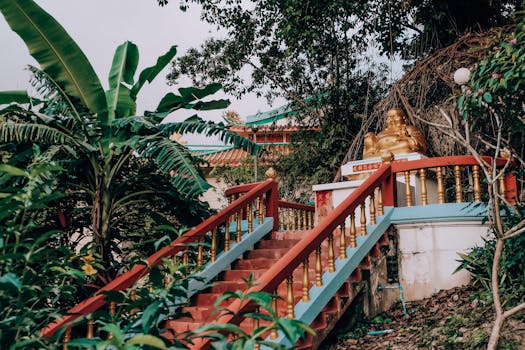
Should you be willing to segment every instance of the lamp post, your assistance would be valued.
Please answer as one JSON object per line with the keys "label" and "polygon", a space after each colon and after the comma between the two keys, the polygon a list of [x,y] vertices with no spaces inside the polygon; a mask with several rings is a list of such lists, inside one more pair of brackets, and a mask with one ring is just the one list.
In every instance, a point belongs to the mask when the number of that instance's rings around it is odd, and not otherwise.
{"label": "lamp post", "polygon": [[[257,182],[258,174],[258,155],[256,152],[254,159],[254,182]],[[254,144],[257,144],[257,135],[258,127],[255,126],[251,128],[254,134]]]}

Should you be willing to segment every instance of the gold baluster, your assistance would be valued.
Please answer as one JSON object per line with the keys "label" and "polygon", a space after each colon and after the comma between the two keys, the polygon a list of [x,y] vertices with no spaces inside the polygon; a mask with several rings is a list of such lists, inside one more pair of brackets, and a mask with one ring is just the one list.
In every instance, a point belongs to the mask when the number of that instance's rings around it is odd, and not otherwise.
{"label": "gold baluster", "polygon": [[64,334],[64,337],[62,349],[64,350],[68,350],[68,346],[67,344],[71,339],[71,327],[67,328]]}
{"label": "gold baluster", "polygon": [[421,197],[422,205],[427,205],[428,203],[427,193],[426,176],[426,169],[420,169],[419,171],[420,179],[421,193]]}
{"label": "gold baluster", "polygon": [[506,193],[505,178],[504,174],[498,178],[499,182],[498,180],[499,184],[499,194],[504,198],[506,197]]}
{"label": "gold baluster", "polygon": [[224,247],[224,251],[227,252],[230,250],[230,227],[229,218],[228,218],[225,223],[225,233],[224,242],[225,246]]}
{"label": "gold baluster", "polygon": [[410,171],[406,171],[404,172],[405,184],[405,190],[406,202],[406,206],[408,207],[412,206],[412,197],[410,183]]}
{"label": "gold baluster", "polygon": [[295,318],[294,307],[294,303],[293,282],[293,276],[291,275],[287,277],[287,316],[290,320]]}
{"label": "gold baluster", "polygon": [[474,165],[473,167],[473,171],[474,191],[474,202],[481,202],[481,196],[480,177],[480,170],[479,165]]}
{"label": "gold baluster", "polygon": [[302,296],[302,300],[307,303],[310,299],[309,294],[310,283],[309,278],[309,263],[308,258],[306,258],[303,263],[303,267]]}
{"label": "gold baluster", "polygon": [[[134,289],[132,289],[130,293],[129,299],[130,297],[131,302],[136,302],[134,301],[138,300],[138,295],[137,297],[136,290]],[[136,314],[139,310],[138,308],[134,308],[130,310],[130,315],[132,315]]]}
{"label": "gold baluster", "polygon": [[328,269],[331,273],[335,272],[335,259],[334,244],[333,233],[330,233],[328,237]]}
{"label": "gold baluster", "polygon": [[459,165],[455,165],[454,168],[455,183],[456,197],[456,202],[459,203],[463,202],[462,192],[461,181],[461,170]]}
{"label": "gold baluster", "polygon": [[346,232],[345,221],[343,221],[340,226],[340,258],[342,259],[346,259],[347,257],[346,250],[347,246],[346,239]]}
{"label": "gold baluster", "polygon": [[292,227],[292,215],[293,213],[291,208],[287,208],[286,210],[287,214],[287,231],[290,231]]}
{"label": "gold baluster", "polygon": [[263,224],[264,220],[265,212],[265,207],[264,198],[265,197],[261,196],[257,199],[259,199],[259,213],[258,211],[259,224]]}
{"label": "gold baluster", "polygon": [[253,214],[252,203],[249,203],[247,207],[247,213],[248,229],[248,233],[254,232],[253,231]]}
{"label": "gold baluster", "polygon": [[351,213],[350,218],[350,243],[349,241],[350,247],[355,248],[357,247],[356,236],[356,230],[355,213]]}
{"label": "gold baluster", "polygon": [[212,229],[211,246],[211,260],[213,263],[216,259],[217,253],[217,227],[216,227]]}
{"label": "gold baluster", "polygon": [[291,220],[292,231],[295,231],[296,229],[296,210],[292,208],[291,209],[291,216],[292,222]]}
{"label": "gold baluster", "polygon": [[303,229],[306,230],[308,229],[307,220],[307,212],[306,210],[302,210],[303,224]]}
{"label": "gold baluster", "polygon": [[313,212],[309,211],[307,214],[308,220],[308,229],[312,229],[313,227]]}
{"label": "gold baluster", "polygon": [[183,254],[183,265],[188,265],[189,263],[189,255],[188,250],[185,250]]}
{"label": "gold baluster", "polygon": [[373,191],[370,196],[370,206],[369,210],[370,214],[370,221],[371,225],[375,225],[376,223],[376,218],[375,199],[375,195]]}
{"label": "gold baluster", "polygon": [[[115,316],[116,312],[116,302],[112,301],[114,302],[110,302],[109,307],[109,312],[111,316]],[[108,339],[112,339],[113,337],[113,333],[109,332],[108,335]]]}
{"label": "gold baluster", "polygon": [[116,313],[116,302],[112,301],[111,303],[110,301],[109,307],[109,311],[110,315],[114,316]]}
{"label": "gold baluster", "polygon": [[282,207],[279,207],[278,211],[279,215],[279,229],[280,231],[284,231],[285,229],[285,214]]}
{"label": "gold baluster", "polygon": [[[277,307],[277,291],[274,291],[274,297],[272,297],[272,300],[271,305],[274,313],[277,315],[278,310]],[[274,327],[273,327],[270,332],[270,338],[273,339],[277,339],[278,335],[277,329]]]}
{"label": "gold baluster", "polygon": [[384,207],[383,203],[382,188],[380,187],[378,187],[378,197],[377,195],[378,201],[378,215],[380,216],[384,216]]}
{"label": "gold baluster", "polygon": [[87,323],[87,329],[86,338],[90,339],[94,338],[94,323],[93,319],[89,319]]}
{"label": "gold baluster", "polygon": [[436,170],[437,179],[438,195],[438,203],[440,204],[444,204],[445,202],[445,193],[443,177],[443,168],[441,167],[437,167]]}
{"label": "gold baluster", "polygon": [[362,203],[360,207],[361,207],[360,224],[361,224],[360,229],[360,234],[361,236],[365,236],[367,234],[367,230],[366,225],[367,224],[366,215],[365,203]]}
{"label": "gold baluster", "polygon": [[198,246],[197,263],[197,267],[202,267],[203,263],[203,249],[204,239],[202,238],[200,238],[198,242]]}
{"label": "gold baluster", "polygon": [[316,259],[315,272],[316,278],[316,286],[319,287],[323,285],[322,276],[321,254],[321,247],[319,247],[317,248],[316,249],[315,255]]}
{"label": "gold baluster", "polygon": [[237,212],[236,217],[237,215],[236,230],[236,242],[240,242],[242,239],[242,209],[241,209]]}
{"label": "gold baluster", "polygon": [[[254,332],[260,327],[260,323],[259,318],[255,317],[254,319],[253,317],[253,328]],[[256,343],[255,345],[254,343],[254,350],[260,350],[260,344]],[[260,313],[260,308],[258,307],[255,308],[255,313],[258,314]]]}

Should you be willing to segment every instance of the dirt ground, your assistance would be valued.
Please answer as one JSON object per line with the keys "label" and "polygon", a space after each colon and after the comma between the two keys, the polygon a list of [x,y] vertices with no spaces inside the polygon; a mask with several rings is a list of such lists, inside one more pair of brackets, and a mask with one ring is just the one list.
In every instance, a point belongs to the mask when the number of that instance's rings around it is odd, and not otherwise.
{"label": "dirt ground", "polygon": [[[400,304],[389,311],[372,319],[362,319],[349,331],[335,335],[330,343],[323,346],[322,350],[384,349],[401,350],[424,349],[459,349],[464,350],[485,348],[489,337],[493,316],[492,306],[489,295],[480,293],[471,286],[467,286],[446,291],[442,291],[430,298],[407,304],[407,316],[404,315]],[[498,349],[513,350],[525,349],[525,315],[521,314],[506,322],[499,344]],[[369,331],[384,331],[389,332],[379,335],[368,335]]]}

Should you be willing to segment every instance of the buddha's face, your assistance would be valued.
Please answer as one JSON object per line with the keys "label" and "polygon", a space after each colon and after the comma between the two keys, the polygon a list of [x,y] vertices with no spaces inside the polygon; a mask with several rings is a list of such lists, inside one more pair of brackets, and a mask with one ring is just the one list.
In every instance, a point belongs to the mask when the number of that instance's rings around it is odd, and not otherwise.
{"label": "buddha's face", "polygon": [[387,125],[389,128],[392,127],[401,127],[401,125],[406,124],[405,116],[404,115],[402,111],[398,109],[392,109],[387,112]]}

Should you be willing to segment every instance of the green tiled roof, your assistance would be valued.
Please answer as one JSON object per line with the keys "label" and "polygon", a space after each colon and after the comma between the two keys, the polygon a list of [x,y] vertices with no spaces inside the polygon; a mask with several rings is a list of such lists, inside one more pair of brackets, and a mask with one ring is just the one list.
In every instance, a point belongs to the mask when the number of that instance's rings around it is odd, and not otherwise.
{"label": "green tiled roof", "polygon": [[[246,116],[246,126],[261,125],[271,123],[278,121],[278,120],[288,118],[296,115],[300,112],[302,108],[289,104],[264,112],[258,112],[254,115]],[[327,96],[329,92],[325,92],[313,97],[306,98],[305,101],[310,102],[316,99],[320,99]]]}
{"label": "green tiled roof", "polygon": [[278,120],[287,118],[296,115],[300,109],[292,109],[289,104],[264,112],[258,112],[254,115],[246,116],[246,126],[260,125],[265,124],[272,123]]}

